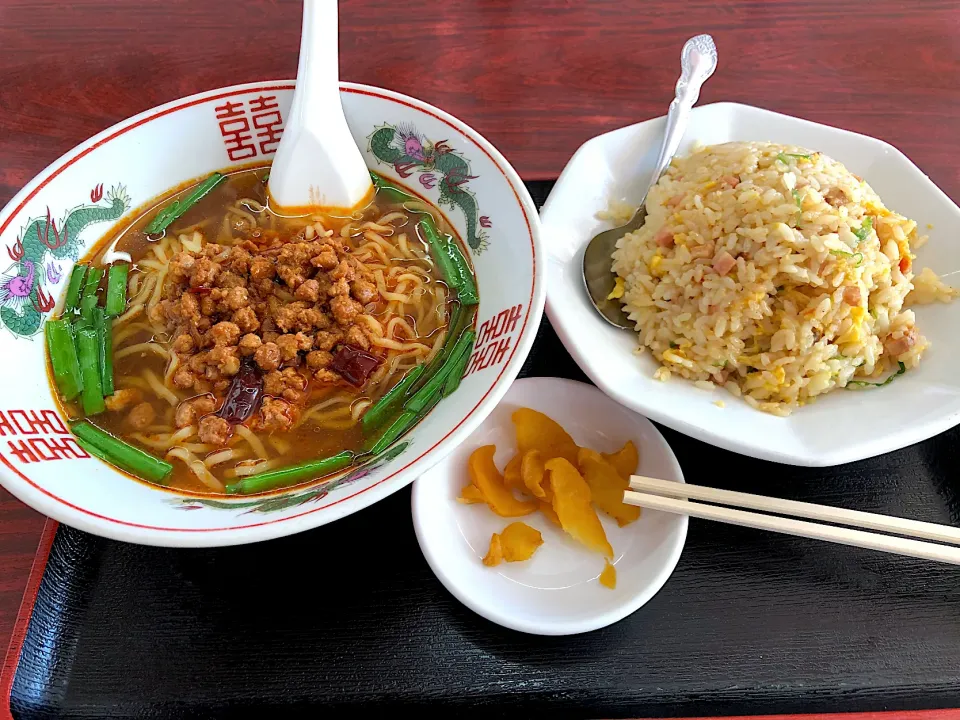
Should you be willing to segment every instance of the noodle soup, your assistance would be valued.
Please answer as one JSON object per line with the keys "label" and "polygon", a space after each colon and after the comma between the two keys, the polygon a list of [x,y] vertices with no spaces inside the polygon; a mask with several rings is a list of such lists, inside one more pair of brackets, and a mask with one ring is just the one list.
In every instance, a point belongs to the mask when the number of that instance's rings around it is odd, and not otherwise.
{"label": "noodle soup", "polygon": [[184,492],[246,494],[271,491],[329,475],[385,451],[458,385],[472,348],[477,285],[455,232],[438,210],[407,190],[374,175],[377,193],[370,205],[346,218],[324,213],[295,217],[280,216],[270,209],[265,189],[267,166],[215,176],[162,198],[132,222],[104,238],[73,272],[61,318],[47,324],[48,355],[58,397],[78,439],[89,451],[137,477]]}

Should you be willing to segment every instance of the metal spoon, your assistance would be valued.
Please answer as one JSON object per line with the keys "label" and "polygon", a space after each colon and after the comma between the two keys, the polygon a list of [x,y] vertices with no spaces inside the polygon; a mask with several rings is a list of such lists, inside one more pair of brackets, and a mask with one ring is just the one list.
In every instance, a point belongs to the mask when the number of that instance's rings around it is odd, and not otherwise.
{"label": "metal spoon", "polygon": [[701,86],[713,73],[717,64],[717,51],[711,35],[703,34],[689,39],[682,48],[681,59],[682,74],[676,85],[676,95],[669,108],[664,136],[658,159],[649,185],[633,218],[624,226],[602,232],[594,237],[585,248],[583,260],[583,276],[586,290],[591,302],[604,319],[614,326],[626,329],[634,329],[634,324],[623,311],[621,302],[617,299],[609,300],[608,296],[614,288],[616,277],[611,269],[612,257],[618,239],[642,226],[646,216],[645,201],[650,189],[655,185],[675,154],[685,130],[690,112],[698,99]]}

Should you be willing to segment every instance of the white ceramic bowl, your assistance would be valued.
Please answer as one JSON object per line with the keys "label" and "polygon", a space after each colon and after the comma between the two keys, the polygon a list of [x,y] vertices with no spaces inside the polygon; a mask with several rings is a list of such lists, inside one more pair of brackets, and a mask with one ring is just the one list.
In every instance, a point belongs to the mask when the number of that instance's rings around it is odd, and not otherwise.
{"label": "white ceramic bowl", "polygon": [[[293,81],[276,81],[225,88],[195,95],[148,111],[112,127],[55,161],[28,185],[0,213],[0,244],[11,262],[0,284],[0,348],[5,368],[0,413],[0,484],[41,513],[86,531],[126,541],[168,546],[216,546],[264,540],[319,526],[363,508],[408,484],[465,439],[497,404],[519,370],[533,342],[544,304],[544,274],[536,210],[518,175],[497,150],[471,128],[444,112],[413,98],[368,86],[342,84],[341,96],[349,126],[371,169],[409,184],[436,202],[444,179],[456,181],[474,197],[475,207],[442,207],[469,247],[479,283],[478,340],[471,370],[458,389],[372,467],[342,476],[337,484],[300,487],[264,498],[218,499],[187,497],[129,479],[97,459],[89,458],[73,443],[58,413],[46,378],[42,322],[51,315],[51,298],[60,298],[74,261],[133,209],[179,184],[223,168],[271,159],[292,95]],[[447,178],[432,164],[437,152],[453,152],[466,162],[466,177]],[[408,162],[386,163],[379,159],[369,138],[377,135],[408,151]],[[70,243],[37,256],[32,233],[54,245],[66,228]]]}
{"label": "white ceramic bowl", "polygon": [[[917,307],[917,325],[933,344],[918,367],[881,389],[859,392],[835,391],[783,418],[759,412],[724,391],[706,392],[679,378],[665,383],[652,379],[656,363],[650,355],[636,356],[637,335],[613,328],[596,315],[585,294],[581,273],[582,247],[598,232],[612,226],[595,218],[614,199],[638,203],[652,171],[665,125],[662,117],[598,136],[584,144],[570,160],[540,214],[548,256],[548,314],[561,339],[586,374],[611,397],[652,419],[705,442],[754,457],[796,465],[829,466],[874,456],[923,440],[960,423],[960,379],[955,360],[960,349],[960,304]],[[695,108],[679,152],[686,152],[695,140],[705,144],[752,140],[794,144],[825,152],[868,181],[889,207],[917,221],[931,240],[918,251],[917,267],[929,266],[953,286],[960,285],[960,209],[897,149],[877,139],[748,106],[722,103]],[[712,403],[719,398],[726,403],[722,409]]]}

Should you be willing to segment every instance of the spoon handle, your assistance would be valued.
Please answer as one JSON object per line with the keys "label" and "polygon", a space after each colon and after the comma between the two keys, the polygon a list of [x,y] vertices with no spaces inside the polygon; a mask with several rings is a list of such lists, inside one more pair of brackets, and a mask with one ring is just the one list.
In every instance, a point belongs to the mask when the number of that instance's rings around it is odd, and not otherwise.
{"label": "spoon handle", "polygon": [[303,0],[303,20],[297,79],[298,85],[291,113],[303,113],[307,117],[316,117],[315,113],[323,113],[326,104],[333,100],[339,101],[338,22],[338,0]]}
{"label": "spoon handle", "polygon": [[682,73],[676,85],[676,95],[669,108],[663,142],[648,190],[655,185],[673,157],[677,150],[686,128],[690,112],[698,99],[702,85],[713,73],[717,65],[717,51],[712,37],[706,33],[689,39],[682,48],[681,59]]}

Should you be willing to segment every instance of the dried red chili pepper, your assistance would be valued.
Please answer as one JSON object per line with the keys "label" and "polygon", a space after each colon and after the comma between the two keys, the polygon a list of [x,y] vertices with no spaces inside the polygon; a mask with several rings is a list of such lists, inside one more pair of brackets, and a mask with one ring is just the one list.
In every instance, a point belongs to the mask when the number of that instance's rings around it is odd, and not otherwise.
{"label": "dried red chili pepper", "polygon": [[357,387],[362,387],[371,375],[381,363],[382,359],[363,350],[350,345],[339,345],[329,369],[339,374],[348,382]]}
{"label": "dried red chili pepper", "polygon": [[222,407],[217,414],[226,421],[234,425],[242,423],[254,414],[259,406],[263,393],[263,379],[260,370],[249,358],[245,358],[238,373],[233,378]]}

